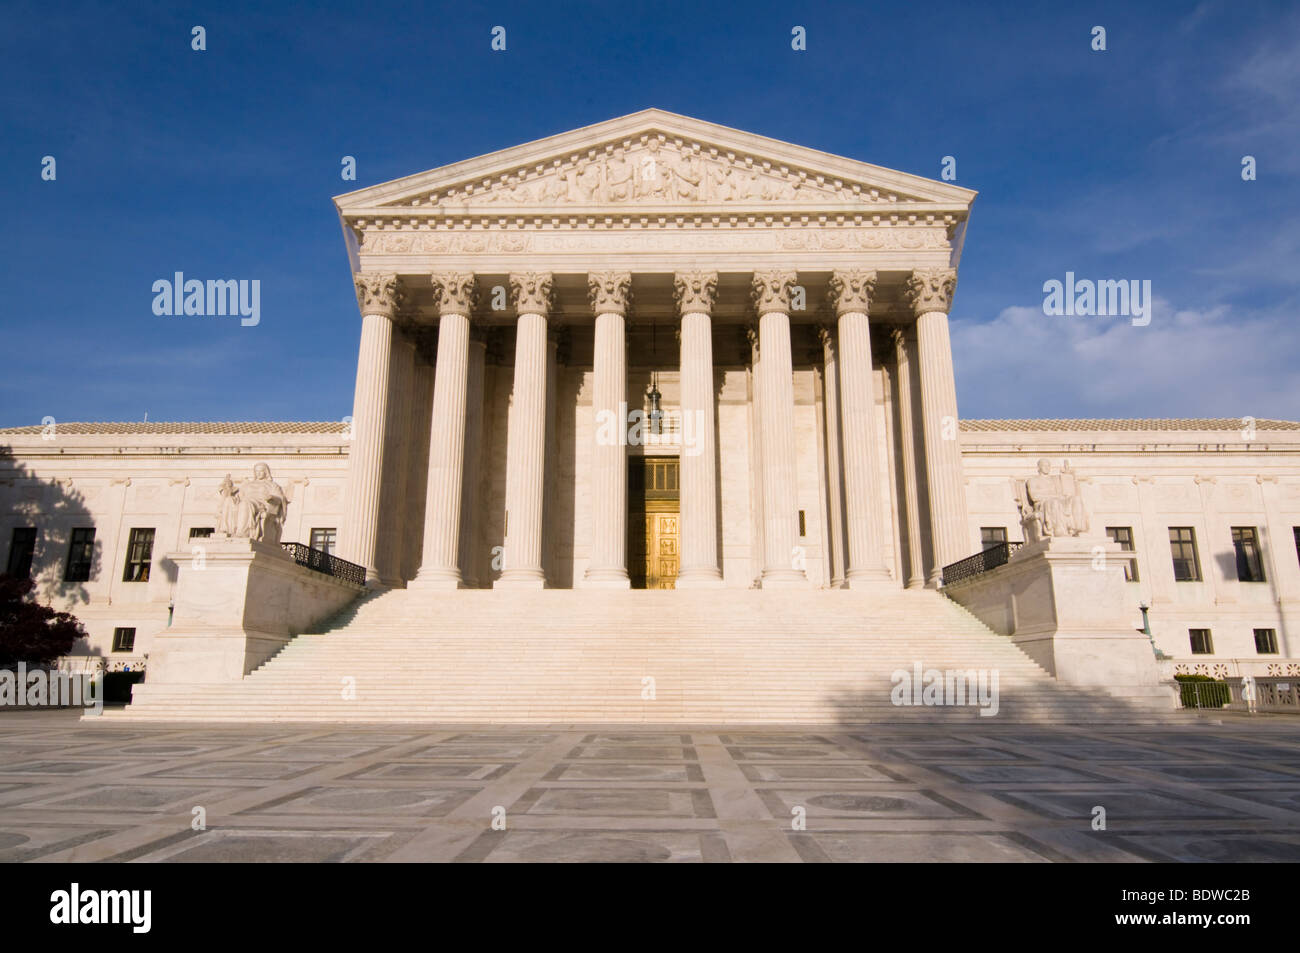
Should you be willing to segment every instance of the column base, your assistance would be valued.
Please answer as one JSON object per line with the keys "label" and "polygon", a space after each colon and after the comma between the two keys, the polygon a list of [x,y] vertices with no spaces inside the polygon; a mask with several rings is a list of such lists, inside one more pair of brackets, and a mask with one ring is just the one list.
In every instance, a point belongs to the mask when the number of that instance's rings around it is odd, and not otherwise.
{"label": "column base", "polygon": [[760,579],[760,587],[764,589],[806,589],[811,588],[811,583],[806,574],[798,570],[785,569],[765,570]]}
{"label": "column base", "polygon": [[493,589],[546,589],[546,581],[544,573],[539,569],[517,569],[513,570],[506,570],[493,584]]}
{"label": "column base", "polygon": [[409,590],[454,590],[466,588],[458,569],[428,569],[422,568],[413,579],[408,582],[407,586]]}
{"label": "column base", "polygon": [[724,580],[718,569],[699,568],[680,571],[676,579],[675,588],[684,589],[720,588],[724,586]]}
{"label": "column base", "polygon": [[883,584],[893,583],[892,577],[885,569],[874,569],[872,570],[857,570],[849,572],[845,581],[844,587],[850,589],[877,588]]}
{"label": "column base", "polygon": [[625,569],[588,569],[583,578],[583,588],[630,589],[630,577]]}

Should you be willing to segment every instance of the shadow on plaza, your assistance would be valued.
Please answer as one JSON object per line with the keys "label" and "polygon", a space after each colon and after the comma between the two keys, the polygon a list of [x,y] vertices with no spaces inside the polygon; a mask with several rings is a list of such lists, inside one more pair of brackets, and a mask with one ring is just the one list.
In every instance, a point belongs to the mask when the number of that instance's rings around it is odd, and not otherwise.
{"label": "shadow on plaza", "polygon": [[[1073,726],[1109,727],[1135,725],[1192,724],[1193,715],[1176,707],[1172,687],[1169,691],[1168,707],[1137,703],[1097,688],[1071,686],[1048,676],[1029,685],[1018,684],[1003,686],[1000,676],[995,693],[987,679],[992,669],[938,669],[922,666],[923,680],[916,684],[913,669],[877,674],[890,676],[884,687],[834,693],[827,703],[839,713],[838,725],[847,730],[869,726],[932,728],[960,727],[992,730],[1010,726],[1068,727]],[[931,672],[940,677],[937,701],[931,697]],[[971,690],[955,693],[951,691],[953,675]],[[902,700],[895,696],[894,687],[906,680],[912,692],[902,692]],[[889,712],[885,715],[862,716],[863,709]],[[980,676],[984,676],[985,691],[980,691]]]}

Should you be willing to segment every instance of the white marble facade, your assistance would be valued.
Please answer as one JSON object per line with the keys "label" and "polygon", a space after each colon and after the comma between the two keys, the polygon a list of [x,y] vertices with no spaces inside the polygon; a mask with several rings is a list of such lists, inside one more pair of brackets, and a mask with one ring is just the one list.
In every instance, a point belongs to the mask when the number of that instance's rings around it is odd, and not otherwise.
{"label": "white marble facade", "polygon": [[[628,586],[628,457],[678,456],[681,586],[781,587],[867,586],[891,579],[895,486],[890,472],[886,369],[896,347],[910,347],[909,386],[916,392],[900,430],[913,434],[928,469],[910,468],[903,481],[926,506],[926,532],[934,541],[928,583],[938,584],[936,566],[967,553],[948,314],[972,191],[652,110],[349,194],[336,200],[350,240],[362,325],[342,555],[365,567],[371,586]],[[628,411],[641,412],[652,385],[669,420],[680,421],[681,445],[638,446]],[[410,532],[422,521],[420,544],[397,538],[397,525]],[[412,507],[408,490],[422,481],[425,496]],[[632,430],[624,447],[605,426]]]}
{"label": "white marble facade", "polygon": [[[1300,526],[1300,425],[1263,422],[1248,443],[1238,421],[1156,422],[974,421],[959,425],[947,324],[972,191],[652,110],[338,197],[359,294],[360,344],[351,423],[76,425],[0,429],[0,559],[16,544],[15,529],[37,529],[33,568],[43,598],[74,609],[90,630],[89,653],[140,663],[167,619],[176,573],[164,556],[191,549],[190,529],[214,526],[218,487],[227,472],[240,480],[265,461],[290,499],[282,538],[307,544],[316,530],[336,533],[338,554],[365,567],[371,586],[449,588],[629,586],[627,460],[642,455],[680,458],[680,585],[733,587],[937,586],[942,566],[979,551],[984,527],[1022,538],[1011,487],[1043,457],[1072,461],[1097,527],[1131,527],[1140,567],[1132,601],[1149,603],[1157,646],[1190,666],[1255,658],[1253,629],[1275,628],[1281,663],[1300,654],[1293,642],[1300,585],[1294,527]],[[618,446],[600,438],[600,411],[645,410],[654,385],[670,432],[650,445]],[[1266,583],[1236,583],[1222,554],[1240,526],[1257,527],[1266,561]],[[1167,527],[1196,526],[1204,581],[1173,581]],[[73,529],[95,528],[95,566],[88,582],[64,582]],[[131,529],[155,530],[149,581],[124,581]],[[1213,629],[1214,653],[1191,656],[1187,629]],[[117,627],[137,630],[131,652],[112,651]]]}

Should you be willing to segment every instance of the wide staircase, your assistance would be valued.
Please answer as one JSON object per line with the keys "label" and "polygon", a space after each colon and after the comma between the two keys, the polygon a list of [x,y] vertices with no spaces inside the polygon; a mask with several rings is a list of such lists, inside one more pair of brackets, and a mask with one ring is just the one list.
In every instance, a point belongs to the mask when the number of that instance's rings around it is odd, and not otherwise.
{"label": "wide staircase", "polygon": [[[648,591],[581,590],[440,592],[395,590],[364,598],[312,633],[302,634],[241,682],[199,687],[141,683],[130,706],[106,715],[134,720],[219,721],[613,724],[856,724],[968,720],[991,726],[1011,722],[1078,723],[1156,721],[1169,717],[1150,700],[1062,686],[1012,644],[938,593],[884,588],[877,592],[728,590]],[[894,705],[891,700],[895,671],[912,672],[918,663],[922,670],[997,672],[997,716],[979,716],[979,705]]]}

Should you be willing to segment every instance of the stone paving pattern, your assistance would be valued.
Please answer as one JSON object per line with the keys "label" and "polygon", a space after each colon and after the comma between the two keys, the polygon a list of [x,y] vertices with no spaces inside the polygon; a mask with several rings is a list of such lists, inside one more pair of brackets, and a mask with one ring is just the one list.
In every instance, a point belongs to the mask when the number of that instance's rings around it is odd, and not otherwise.
{"label": "stone paving pattern", "polygon": [[[1189,716],[1189,724],[1166,727],[881,726],[877,729],[490,727],[263,725],[170,726],[83,721],[68,712],[0,713],[0,861],[460,861],[873,861],[1300,861],[1300,719]],[[1106,831],[1092,830],[1094,806],[1106,808]],[[205,808],[207,830],[192,830],[194,807]],[[506,830],[492,830],[493,809],[504,808]],[[792,830],[796,808],[804,811],[806,831]]]}

